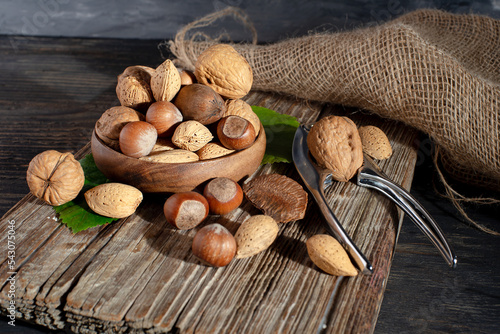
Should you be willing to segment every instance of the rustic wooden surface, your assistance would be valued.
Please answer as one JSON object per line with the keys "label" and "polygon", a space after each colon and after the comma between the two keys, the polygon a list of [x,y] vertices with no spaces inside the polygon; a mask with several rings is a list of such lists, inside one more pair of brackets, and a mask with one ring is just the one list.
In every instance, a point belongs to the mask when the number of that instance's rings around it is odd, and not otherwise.
{"label": "rustic wooden surface", "polygon": [[[16,219],[18,246],[16,260],[21,266],[17,290],[24,314],[31,323],[37,322],[52,328],[72,323],[75,330],[87,327],[98,330],[103,323],[115,325],[116,330],[130,326],[137,329],[158,324],[198,330],[211,327],[223,318],[228,330],[239,328],[251,329],[259,321],[282,325],[280,329],[299,332],[324,324],[324,332],[362,330],[373,331],[384,287],[387,281],[387,272],[377,272],[374,276],[339,281],[316,270],[300,246],[307,235],[321,229],[320,224],[310,226],[299,222],[282,227],[278,244],[263,254],[219,270],[200,266],[185,250],[192,232],[178,233],[159,224],[150,224],[161,218],[161,213],[153,210],[162,200],[152,198],[141,208],[137,217],[74,236],[55,222],[51,209],[28,196],[24,176],[27,164],[34,155],[46,149],[77,151],[88,142],[93,125],[104,109],[117,104],[112,82],[119,71],[130,64],[156,65],[161,61],[155,41],[136,41],[18,38],[13,41],[8,38],[0,39],[1,71],[5,77],[0,96],[3,125],[0,134],[2,149],[0,153],[2,184],[1,209],[5,212],[21,199],[17,206],[25,209]],[[499,264],[496,240],[459,223],[452,209],[427,191],[421,201],[441,223],[458,253],[461,267],[455,271],[447,269],[437,252],[410,222],[405,223],[388,288],[375,332],[494,332],[498,327]],[[248,99],[292,115],[305,106],[304,102],[277,96],[252,94]],[[380,197],[370,197],[379,201],[376,214],[392,217],[392,230],[370,231],[380,238],[386,233],[393,238],[397,211],[388,207]],[[393,248],[389,247],[375,256],[374,266],[389,269]],[[41,327],[33,328],[18,321],[16,330],[3,322],[2,332],[45,332]],[[231,284],[239,286],[239,293],[225,303],[212,292],[224,292]],[[328,195],[344,203],[357,186],[333,190]],[[246,206],[225,222],[234,230],[238,221],[254,210]],[[312,103],[305,105],[313,111],[310,121],[321,112],[343,112],[334,106],[321,107]],[[491,210],[474,213],[489,225],[497,223],[498,212]],[[422,173],[415,187],[426,190],[429,185],[429,170],[421,167]],[[266,312],[266,306],[271,300],[281,307],[289,302],[285,313]],[[185,275],[185,285],[174,285],[178,278],[162,271],[164,267],[177,269],[177,275]],[[225,304],[241,312],[252,310],[251,318],[241,318],[227,311]],[[297,178],[294,168],[275,166],[271,169]],[[366,215],[370,212],[354,212],[347,207],[336,214],[343,220],[347,214]],[[312,204],[308,211],[308,219],[318,222],[319,218]],[[215,318],[206,316],[214,304],[222,307]],[[43,217],[36,226],[36,233],[29,233],[33,217]],[[339,307],[353,307],[358,311],[345,317]],[[230,274],[240,271],[244,268],[246,274],[238,279]],[[409,184],[412,172],[411,167],[402,180]],[[370,246],[371,240],[358,241],[363,249]],[[131,278],[126,275],[130,266],[138,271]],[[423,158],[425,167],[431,158],[424,149]],[[127,291],[135,293],[136,299],[122,297]],[[143,291],[165,298],[147,298]],[[178,251],[167,250],[169,245],[177,245]],[[219,286],[221,280],[227,280],[229,286]],[[2,226],[15,208],[2,219]],[[132,279],[136,285],[123,288]],[[102,321],[88,322],[97,315]],[[2,228],[1,239],[5,245],[5,234]],[[0,271],[5,280],[5,264]],[[325,296],[337,296],[326,302]],[[300,321],[299,314],[310,321]],[[393,166],[383,165],[389,172]],[[85,298],[78,291],[86,291]],[[339,327],[327,326],[335,322]]]}

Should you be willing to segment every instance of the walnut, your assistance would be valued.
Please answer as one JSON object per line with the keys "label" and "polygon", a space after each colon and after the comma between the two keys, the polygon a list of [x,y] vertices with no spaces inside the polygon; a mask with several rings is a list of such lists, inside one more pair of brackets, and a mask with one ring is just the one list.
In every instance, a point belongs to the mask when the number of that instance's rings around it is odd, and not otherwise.
{"label": "walnut", "polygon": [[252,86],[253,80],[253,75],[252,70],[247,60],[236,51],[232,46],[225,44],[217,44],[208,48],[200,54],[196,61],[194,73],[198,82],[210,87],[222,96],[231,99],[238,99],[248,94]]}
{"label": "walnut", "polygon": [[118,76],[118,80],[116,88],[116,93],[121,105],[127,107],[139,110],[146,110],[149,105],[155,101],[150,86],[151,76],[154,71],[154,69],[144,66],[137,66],[133,66],[127,67],[123,73]]}
{"label": "walnut", "polygon": [[37,197],[54,206],[58,206],[73,200],[79,193],[83,187],[85,179],[83,170],[80,164],[71,153],[63,153],[53,150],[49,150],[39,154],[33,158],[29,165],[27,172],[27,182],[31,192]]}
{"label": "walnut", "polygon": [[336,116],[328,116],[315,123],[308,135],[307,140],[307,144],[311,154],[316,160],[319,165],[329,170],[335,180],[343,182],[349,181],[356,173],[363,163],[363,153],[361,140],[356,126],[353,121],[346,117]]}

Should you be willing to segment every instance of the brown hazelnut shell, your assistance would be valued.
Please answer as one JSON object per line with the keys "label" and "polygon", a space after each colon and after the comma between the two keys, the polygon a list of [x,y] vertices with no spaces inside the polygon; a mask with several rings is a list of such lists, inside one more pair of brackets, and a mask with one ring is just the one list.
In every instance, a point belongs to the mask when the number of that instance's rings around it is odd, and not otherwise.
{"label": "brown hazelnut shell", "polygon": [[194,228],[204,220],[205,220],[209,212],[209,205],[205,197],[198,193],[193,191],[183,192],[173,194],[165,201],[164,208],[164,214],[168,223],[177,228],[183,230]]}
{"label": "brown hazelnut shell", "polygon": [[222,267],[228,265],[232,260],[236,254],[237,246],[234,236],[223,226],[218,223],[207,225],[200,229],[193,238],[192,247],[192,251],[195,256],[203,262],[209,265],[217,267]]}
{"label": "brown hazelnut shell", "polygon": [[203,195],[207,199],[210,209],[210,213],[218,215],[226,214],[239,207],[243,199],[243,193],[242,189],[238,183],[228,178],[223,177],[219,177],[213,179],[206,184],[204,188]]}
{"label": "brown hazelnut shell", "polygon": [[121,130],[119,138],[119,142],[122,153],[130,157],[139,158],[148,155],[155,145],[157,138],[157,132],[154,126],[144,121],[128,122]]}
{"label": "brown hazelnut shell", "polygon": [[250,147],[256,139],[256,133],[251,123],[247,120],[239,116],[231,115],[223,118],[218,122],[217,133],[218,138],[222,145],[229,149],[240,150]]}
{"label": "brown hazelnut shell", "polygon": [[158,101],[151,104],[147,110],[146,115],[146,121],[151,124],[156,128],[159,137],[170,137],[173,133],[177,125],[182,122],[183,118],[182,114],[176,106],[172,103],[168,101]]}

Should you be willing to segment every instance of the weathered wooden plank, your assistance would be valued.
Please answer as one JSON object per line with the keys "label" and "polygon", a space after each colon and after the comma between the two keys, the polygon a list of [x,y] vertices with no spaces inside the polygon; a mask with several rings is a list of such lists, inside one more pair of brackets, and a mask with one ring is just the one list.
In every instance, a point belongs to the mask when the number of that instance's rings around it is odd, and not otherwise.
{"label": "weathered wooden plank", "polygon": [[[61,327],[67,321],[74,332],[144,332],[166,332],[176,329],[183,333],[261,332],[314,332],[325,328],[329,333],[344,330],[370,333],[373,329],[385,286],[399,226],[399,217],[394,205],[351,183],[338,183],[327,189],[327,196],[337,215],[360,248],[366,251],[377,269],[372,277],[361,276],[342,280],[319,271],[308,258],[305,243],[308,237],[325,231],[315,204],[311,199],[305,220],[281,226],[279,237],[270,249],[253,257],[236,261],[224,268],[214,269],[200,264],[190,252],[190,243],[196,231],[176,231],[166,223],[161,209],[164,198],[160,196],[148,196],[135,215],[112,225],[73,235],[50,218],[51,207],[38,203],[39,210],[33,213],[33,201],[27,201],[8,214],[4,219],[19,219],[18,233],[28,240],[37,224],[24,223],[29,219],[45,221],[55,229],[25,249],[19,248],[24,260],[18,272],[21,277],[19,299],[26,317],[53,328]],[[388,173],[406,186],[411,179],[415,157],[412,132],[400,129],[393,123],[382,123],[380,119],[334,106],[329,107],[277,95],[253,92],[246,101],[296,116],[302,123],[311,123],[321,114],[347,114],[360,123],[378,123],[389,133],[396,156],[381,164]],[[259,212],[246,201],[243,206],[228,215],[210,217],[206,223],[219,222],[234,232],[249,215]],[[298,174],[290,163],[262,166],[257,173],[281,173],[299,180]]]}

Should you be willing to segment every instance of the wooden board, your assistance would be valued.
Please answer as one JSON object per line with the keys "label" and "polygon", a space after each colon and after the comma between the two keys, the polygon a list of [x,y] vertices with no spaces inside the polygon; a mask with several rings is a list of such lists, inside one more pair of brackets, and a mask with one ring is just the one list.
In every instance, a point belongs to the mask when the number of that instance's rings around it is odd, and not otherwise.
{"label": "wooden board", "polygon": [[[16,248],[16,303],[19,317],[55,329],[70,325],[72,331],[90,333],[113,332],[240,333],[310,333],[314,332],[337,333],[346,332],[373,333],[388,276],[402,216],[393,204],[378,194],[350,183],[336,183],[326,191],[329,203],[349,234],[371,261],[375,269],[374,275],[349,278],[337,278],[321,272],[308,258],[304,242],[312,235],[325,232],[322,219],[315,203],[311,200],[304,220],[281,225],[279,236],[270,249],[251,258],[236,260],[226,267],[217,269],[201,265],[191,253],[190,244],[196,230],[176,231],[166,223],[162,211],[164,197],[147,195],[135,215],[107,226],[91,229],[74,235],[57,221],[57,216],[51,207],[28,195],[4,215],[0,223],[0,242],[6,243],[8,223],[15,222]],[[411,183],[416,159],[416,150],[413,144],[416,132],[398,123],[386,121],[359,111],[260,92],[253,92],[246,98],[250,104],[263,106],[297,117],[304,124],[329,114],[348,115],[359,124],[377,124],[387,132],[393,146],[394,156],[380,164],[389,176],[408,189]],[[219,222],[234,233],[242,220],[260,212],[245,201],[239,209],[222,217],[211,216],[206,223]],[[3,313],[8,304],[8,264],[5,252],[0,259],[0,277],[3,285],[0,294],[0,303]],[[292,164],[262,165],[255,174],[276,173],[287,175],[301,182]],[[88,144],[76,156],[82,157],[89,152]]]}

